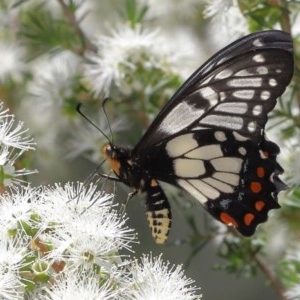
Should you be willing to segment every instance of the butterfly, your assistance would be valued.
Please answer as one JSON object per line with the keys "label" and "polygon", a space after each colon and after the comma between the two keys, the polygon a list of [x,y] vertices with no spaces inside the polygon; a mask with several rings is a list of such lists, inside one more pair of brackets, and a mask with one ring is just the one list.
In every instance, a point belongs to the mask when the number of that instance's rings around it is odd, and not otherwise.
{"label": "butterfly", "polygon": [[293,75],[293,46],[291,36],[283,31],[271,30],[251,34],[235,41],[218,52],[191,75],[162,109],[134,148],[130,149],[119,147],[109,142],[102,147],[103,156],[109,163],[118,180],[134,189],[129,197],[141,192],[146,192],[146,214],[155,243],[162,244],[167,240],[172,220],[171,208],[167,198],[159,182],[165,182],[181,188],[189,193],[204,206],[211,215],[223,223],[234,227],[244,236],[253,235],[259,223],[267,221],[269,210],[279,208],[277,194],[286,187],[279,177],[283,170],[276,160],[280,150],[278,146],[265,137],[265,125],[268,119],[267,115],[274,108],[277,98],[283,94]]}

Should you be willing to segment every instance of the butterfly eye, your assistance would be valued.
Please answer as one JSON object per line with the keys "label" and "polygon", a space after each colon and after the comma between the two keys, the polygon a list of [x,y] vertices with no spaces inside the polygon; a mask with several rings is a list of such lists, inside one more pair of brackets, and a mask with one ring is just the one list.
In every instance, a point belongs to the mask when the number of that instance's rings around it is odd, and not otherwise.
{"label": "butterfly eye", "polygon": [[105,144],[102,149],[102,153],[105,159],[109,159],[112,158],[113,152],[113,150],[110,144]]}

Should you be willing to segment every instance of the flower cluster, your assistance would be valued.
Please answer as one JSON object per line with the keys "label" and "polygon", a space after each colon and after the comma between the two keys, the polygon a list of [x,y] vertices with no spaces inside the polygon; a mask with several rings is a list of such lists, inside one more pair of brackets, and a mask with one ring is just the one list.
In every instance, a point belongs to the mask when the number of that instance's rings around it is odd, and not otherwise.
{"label": "flower cluster", "polygon": [[[242,13],[237,0],[205,0],[206,4],[204,12],[204,18],[210,18],[211,22],[211,30],[216,33],[211,35],[217,43],[221,42],[226,42],[230,39],[237,38],[244,34],[248,31],[247,27],[247,23],[245,18]],[[236,26],[237,23],[240,26]]]}
{"label": "flower cluster", "polygon": [[[70,162],[64,157],[86,157],[100,166],[103,135],[80,117],[75,108],[79,102],[83,103],[83,111],[108,139],[127,145],[136,143],[153,119],[179,87],[181,83],[209,57],[227,43],[250,32],[271,29],[278,29],[293,33],[296,68],[298,69],[300,18],[298,1],[182,0],[139,0],[109,1],[86,0],[20,1],[2,0],[0,6],[0,95],[6,105],[0,105],[0,191],[11,192],[2,195],[0,205],[0,298],[9,299],[91,299],[95,298],[110,299],[193,299],[197,297],[181,269],[162,262],[161,257],[144,256],[139,262],[126,260],[118,254],[133,251],[134,234],[125,225],[125,218],[119,215],[112,203],[111,197],[86,184],[22,189],[27,175],[31,173],[31,151],[36,146],[21,122],[15,122],[14,115],[4,108],[8,106],[25,121],[38,146],[33,160],[43,177],[36,180],[39,184],[52,177],[56,181],[78,178],[91,169],[82,159]],[[281,298],[299,299],[299,257],[285,260],[286,266],[280,265],[280,259],[293,247],[299,244],[300,181],[299,144],[299,90],[296,69],[294,81],[272,112],[281,150],[280,161],[285,170],[284,181],[292,186],[280,201],[281,209],[276,211],[256,237],[248,240],[234,237],[218,225],[213,227],[209,218],[199,218],[199,213],[187,208],[184,214],[189,231],[183,239],[192,248],[189,263],[205,245],[213,240],[221,241],[215,244],[220,250],[218,254],[226,262],[218,268],[228,272],[254,276],[260,267]],[[126,130],[126,134],[114,137],[124,126],[119,123],[120,119],[130,120],[131,130]],[[182,195],[175,191],[181,210],[189,201],[182,201]],[[100,102],[108,95],[105,116]],[[271,261],[261,265],[256,257]],[[273,276],[279,268],[278,279]],[[185,259],[190,254],[184,250]]]}
{"label": "flower cluster", "polygon": [[20,189],[17,193],[5,194],[0,197],[0,298],[13,300],[26,298],[33,299],[81,299],[85,300],[94,299],[179,299],[201,299],[196,294],[198,289],[190,285],[194,282],[184,276],[181,267],[176,267],[163,263],[161,257],[155,258],[144,256],[140,265],[133,261],[127,260],[119,253],[121,249],[131,250],[131,244],[136,241],[134,232],[125,225],[126,218],[119,214],[112,202],[113,196],[96,190],[96,186],[92,184],[88,185],[67,183],[65,186],[57,185],[53,187],[26,188]]}
{"label": "flower cluster", "polygon": [[145,300],[160,299],[171,300],[175,299],[178,300],[182,299],[189,300],[197,300],[202,298],[202,296],[195,293],[200,289],[192,287],[193,281],[185,276],[181,266],[172,266],[168,263],[163,262],[162,257],[155,258],[151,255],[144,255],[141,259],[141,263],[132,263],[129,267],[129,272],[131,275],[127,280],[127,285],[131,286],[134,284],[135,288],[129,290],[127,295],[124,298],[128,300],[134,299],[135,300]]}
{"label": "flower cluster", "polygon": [[172,72],[170,61],[171,63],[172,51],[161,46],[164,45],[162,37],[157,30],[145,29],[138,25],[134,28],[130,27],[127,23],[121,27],[112,31],[111,36],[101,36],[96,40],[97,52],[90,52],[87,56],[90,63],[85,66],[85,78],[90,83],[92,88],[97,95],[104,93],[105,97],[109,95],[112,87],[117,87],[119,91],[126,95],[132,92],[132,88],[137,89],[142,89],[146,88],[143,82],[138,80],[140,78],[134,75],[142,70],[152,72],[159,70],[168,73]]}
{"label": "flower cluster", "polygon": [[21,180],[23,176],[36,172],[27,170],[25,168],[17,170],[15,166],[17,161],[26,151],[34,149],[34,145],[33,139],[29,136],[27,134],[28,129],[23,129],[23,122],[16,122],[13,114],[9,114],[9,110],[4,108],[3,104],[4,103],[0,102],[0,185],[4,191],[7,186],[13,187],[25,181]]}

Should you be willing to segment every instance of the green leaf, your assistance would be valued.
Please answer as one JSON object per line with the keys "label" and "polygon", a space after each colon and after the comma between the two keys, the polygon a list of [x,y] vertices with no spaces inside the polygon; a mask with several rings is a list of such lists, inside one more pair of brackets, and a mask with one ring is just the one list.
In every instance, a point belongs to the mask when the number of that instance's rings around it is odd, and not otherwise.
{"label": "green leaf", "polygon": [[142,5],[144,6],[139,7],[135,0],[126,0],[126,11],[127,19],[129,22],[132,28],[133,28],[139,23],[141,23],[148,9],[147,5]]}
{"label": "green leaf", "polygon": [[22,30],[18,33],[24,40],[29,48],[31,57],[35,57],[47,52],[52,51],[56,51],[60,49],[67,49],[75,52],[79,52],[76,50],[82,48],[82,42],[80,38],[76,33],[74,29],[69,23],[62,19],[54,18],[51,13],[41,8],[33,11],[30,11],[24,14],[22,20]]}

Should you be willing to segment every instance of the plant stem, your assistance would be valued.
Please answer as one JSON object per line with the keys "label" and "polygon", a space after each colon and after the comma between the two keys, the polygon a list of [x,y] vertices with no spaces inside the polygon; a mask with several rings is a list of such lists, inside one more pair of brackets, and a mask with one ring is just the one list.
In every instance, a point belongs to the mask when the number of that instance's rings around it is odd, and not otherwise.
{"label": "plant stem", "polygon": [[270,268],[268,264],[262,257],[258,255],[254,255],[254,259],[258,266],[268,279],[270,282],[271,286],[272,286],[279,297],[280,300],[288,300],[285,295],[285,291],[279,279],[274,271]]}
{"label": "plant stem", "polygon": [[57,0],[61,6],[64,14],[67,19],[72,27],[73,27],[76,33],[77,33],[81,40],[83,45],[83,49],[80,50],[82,51],[77,51],[81,55],[87,50],[95,52],[97,48],[90,41],[86,36],[80,26],[74,14],[69,8],[67,4],[62,0]]}

